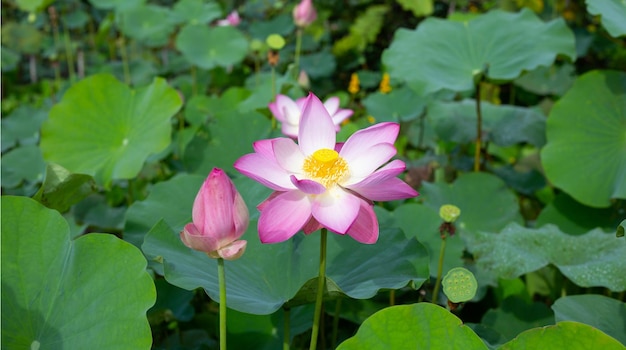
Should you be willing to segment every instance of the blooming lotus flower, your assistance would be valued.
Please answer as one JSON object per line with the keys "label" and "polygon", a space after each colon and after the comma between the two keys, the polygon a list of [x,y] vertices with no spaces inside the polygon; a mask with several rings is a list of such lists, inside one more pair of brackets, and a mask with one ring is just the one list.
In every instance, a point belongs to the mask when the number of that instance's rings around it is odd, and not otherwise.
{"label": "blooming lotus flower", "polygon": [[186,225],[180,235],[181,239],[185,245],[192,249],[205,252],[212,258],[223,258],[227,260],[233,260],[238,258],[244,253],[247,241],[239,239],[248,227],[249,215],[247,207],[241,196],[228,176],[222,169],[214,168],[205,180],[194,201],[192,214],[193,222]]}
{"label": "blooming lotus flower", "polygon": [[396,154],[394,143],[399,131],[398,123],[380,123],[356,132],[343,144],[336,144],[336,127],[325,105],[314,95],[310,94],[303,103],[302,118],[299,125],[298,144],[288,138],[279,138],[256,141],[253,146],[255,153],[245,155],[237,160],[234,166],[239,172],[276,191],[258,207],[261,213],[258,225],[260,239],[264,243],[274,243],[286,240],[302,229],[307,234],[323,227],[339,234],[347,234],[360,242],[370,244],[376,242],[378,237],[378,223],[371,201],[383,201],[410,198],[419,194],[396,176],[405,170],[405,163],[396,159],[381,167]]}
{"label": "blooming lotus flower", "polygon": [[218,26],[237,26],[240,24],[241,20],[239,15],[237,11],[233,10],[225,19],[218,20],[217,23]]}
{"label": "blooming lotus flower", "polygon": [[[276,97],[276,101],[269,104],[269,109],[277,120],[281,122],[281,130],[284,135],[297,139],[303,109],[307,100],[305,96],[294,101],[287,96],[278,94]],[[347,109],[340,109],[339,106],[340,101],[338,97],[330,97],[323,104],[331,118],[336,132],[340,131],[340,124],[352,115],[354,111]]]}
{"label": "blooming lotus flower", "polygon": [[302,0],[293,10],[293,17],[295,24],[299,27],[305,27],[311,24],[317,18],[317,14],[315,8],[313,7],[312,0]]}

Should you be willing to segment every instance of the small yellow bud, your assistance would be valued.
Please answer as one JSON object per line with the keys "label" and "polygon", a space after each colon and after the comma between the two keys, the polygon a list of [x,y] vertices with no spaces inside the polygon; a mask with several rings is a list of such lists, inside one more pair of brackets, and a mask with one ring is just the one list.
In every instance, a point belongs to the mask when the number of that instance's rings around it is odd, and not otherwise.
{"label": "small yellow bud", "polygon": [[349,84],[348,90],[351,94],[355,94],[359,92],[360,88],[360,82],[357,74],[352,72]]}
{"label": "small yellow bud", "polygon": [[386,94],[392,91],[392,89],[390,85],[390,77],[388,73],[384,73],[382,77],[382,79],[379,86],[379,90],[381,94]]}
{"label": "small yellow bud", "polygon": [[447,204],[442,206],[441,205],[439,212],[440,217],[446,222],[449,223],[453,223],[460,216],[461,212],[461,210],[457,207],[453,205]]}

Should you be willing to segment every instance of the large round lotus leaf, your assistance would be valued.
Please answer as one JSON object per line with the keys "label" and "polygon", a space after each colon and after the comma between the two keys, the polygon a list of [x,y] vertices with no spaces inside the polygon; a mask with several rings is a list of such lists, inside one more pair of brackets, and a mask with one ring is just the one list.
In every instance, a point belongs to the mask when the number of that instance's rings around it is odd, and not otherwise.
{"label": "large round lotus leaf", "polygon": [[356,335],[339,345],[338,350],[385,349],[457,349],[461,350],[488,349],[482,341],[470,328],[462,324],[461,320],[450,312],[440,306],[429,303],[419,303],[417,304],[388,307],[376,313],[367,319],[360,327]]}
{"label": "large round lotus leaf", "polygon": [[117,13],[117,18],[121,31],[129,37],[142,42],[142,44],[152,47],[158,47],[163,46],[168,43],[170,35],[175,29],[175,24],[168,20],[171,10],[165,7],[154,5],[141,5],[125,11]]}
{"label": "large round lotus leaf", "polygon": [[185,25],[176,38],[176,48],[181,51],[185,58],[193,64],[205,69],[211,69],[217,66],[226,67],[239,63],[246,55],[248,51],[248,42],[243,34],[237,29],[231,26],[227,26],[209,27],[205,25]]}
{"label": "large round lotus leaf", "polygon": [[486,70],[486,77],[495,80],[513,80],[525,70],[531,70],[541,65],[550,66],[559,53],[575,59],[575,45],[574,36],[561,18],[545,23],[530,10],[524,9],[518,13],[511,13],[498,10],[487,13],[467,22],[457,22],[430,17],[421,23],[416,30],[399,29],[396,33],[392,43],[383,55],[383,63],[388,69],[391,77],[406,82],[413,88],[419,91],[432,92],[446,89],[456,91],[467,91],[473,89],[475,76]]}
{"label": "large round lotus leaf", "polygon": [[583,234],[595,228],[599,227],[606,231],[611,231],[618,224],[620,219],[617,215],[613,215],[615,209],[611,208],[594,208],[586,206],[576,201],[566,194],[561,192],[541,211],[535,222],[535,227],[540,227],[546,224],[552,224],[557,225],[562,232],[572,235],[576,235]]}
{"label": "large round lotus leaf", "polygon": [[512,296],[503,300],[499,308],[493,309],[489,309],[482,318],[481,325],[487,326],[502,335],[504,342],[512,339],[522,332],[532,328],[553,325],[555,322],[554,316],[550,309],[543,303],[539,302],[528,302],[516,296]]}
{"label": "large round lotus leaf", "polygon": [[592,349],[615,350],[623,350],[625,347],[616,340],[599,330],[588,325],[576,322],[566,321],[560,322],[553,326],[531,329],[520,334],[514,339],[498,348],[498,350],[553,349],[562,349],[565,347],[569,350],[588,350]]}
{"label": "large round lotus leaf", "polygon": [[485,173],[469,173],[460,176],[453,184],[439,183],[423,183],[420,193],[425,205],[430,207],[438,212],[441,205],[450,204],[457,206],[461,211],[461,215],[455,224],[458,229],[475,231],[480,230],[498,231],[511,221],[523,222],[518,210],[518,200],[514,193],[506,186],[502,180],[493,175]]}
{"label": "large round lotus leaf", "polygon": [[180,23],[201,24],[207,24],[223,15],[219,4],[215,2],[211,2],[207,3],[202,0],[182,0],[177,2],[173,7],[173,11],[171,14],[173,21],[178,24]]}
{"label": "large round lotus leaf", "polygon": [[171,124],[170,119],[181,108],[181,100],[177,92],[168,86],[164,79],[156,78],[149,86],[135,90],[130,89],[110,75],[98,74],[87,78],[75,84],[66,92],[61,101],[51,109],[48,120],[43,124],[41,134],[41,147],[45,160],[59,164],[71,172],[92,175],[99,184],[109,185],[113,179],[127,179],[135,177],[139,172],[148,156],[164,150],[170,143]]}
{"label": "large round lotus leaf", "polygon": [[515,85],[519,86],[528,91],[541,95],[554,95],[561,96],[565,94],[568,89],[572,86],[575,80],[575,67],[571,64],[564,64],[558,67],[553,65],[549,67],[544,66],[540,66],[533,70],[522,75],[522,76],[515,80]]}
{"label": "large round lotus leaf", "polygon": [[154,304],[156,298],[154,285],[151,278],[146,272],[146,261],[140,251],[110,234],[89,234],[72,241],[69,236],[69,226],[60,214],[28,198],[2,196],[2,346],[11,349],[150,349],[152,341],[151,331],[145,315],[149,307]]}
{"label": "large round lotus leaf", "polygon": [[581,203],[594,207],[609,207],[612,198],[626,198],[626,73],[614,71],[591,71],[578,78],[571,90],[554,105],[547,122],[547,138],[548,142],[541,152],[542,163],[549,180]]}
{"label": "large round lotus leaf", "polygon": [[588,295],[578,295],[566,296],[559,299],[552,305],[556,321],[574,321],[584,323],[594,327],[613,337],[626,345],[626,303],[601,295],[586,294]]}
{"label": "large round lotus leaf", "polygon": [[[256,222],[252,221],[249,228],[242,238],[248,241],[245,254],[238,260],[226,262],[226,285],[228,297],[228,307],[243,312],[255,314],[270,314],[295,297],[293,305],[315,299],[315,288],[310,288],[318,274],[320,233],[308,235],[298,234],[288,241],[276,244],[262,244],[257,236]],[[377,244],[363,245],[348,237],[329,233],[327,256],[327,293],[332,294],[343,293],[353,298],[371,298],[381,289],[397,289],[411,282],[419,286],[428,275],[427,265],[428,257],[424,247],[415,240],[408,240],[400,230],[382,228]],[[182,243],[177,232],[172,230],[164,221],[160,221],[146,236],[142,248],[145,254],[155,261],[163,261],[165,277],[170,283],[186,289],[204,288],[212,299],[218,300],[217,261],[198,251],[191,250]]]}
{"label": "large round lotus leaf", "polygon": [[602,25],[603,25],[612,37],[617,37],[626,35],[626,3],[622,0],[586,0],[587,10],[590,14],[601,16]]}
{"label": "large round lotus leaf", "polygon": [[[496,105],[485,102],[481,102],[483,140],[499,146],[508,146],[522,142],[526,142],[539,147],[545,145],[545,130],[546,118],[538,110],[516,106]],[[470,143],[476,140],[476,126],[477,120],[475,100],[465,100],[460,102],[435,102],[429,105],[427,116],[431,120],[440,139],[462,143]]]}
{"label": "large round lotus leaf", "polygon": [[537,229],[524,228],[516,223],[511,223],[499,233],[477,232],[471,232],[465,235],[469,250],[473,252],[479,267],[495,274],[499,277],[510,279],[535,271],[549,264],[556,266],[564,275],[577,285],[584,287],[603,286],[615,291],[626,291],[626,258],[626,242],[622,240],[617,240],[613,234],[605,233],[599,229],[594,230],[582,235],[574,236],[564,234],[555,225],[546,225]]}

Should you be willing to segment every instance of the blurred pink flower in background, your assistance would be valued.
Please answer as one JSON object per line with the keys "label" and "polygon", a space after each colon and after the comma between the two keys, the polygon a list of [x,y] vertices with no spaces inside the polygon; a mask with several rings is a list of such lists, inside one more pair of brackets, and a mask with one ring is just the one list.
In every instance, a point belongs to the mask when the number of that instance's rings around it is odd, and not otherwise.
{"label": "blurred pink flower in background", "polygon": [[317,17],[317,13],[314,7],[313,8],[312,0],[303,0],[293,9],[293,17],[295,24],[299,27],[305,27],[311,24]]}
{"label": "blurred pink flower in background", "polygon": [[[276,119],[281,122],[281,130],[284,135],[294,138],[298,138],[299,126],[301,121],[303,109],[307,100],[305,96],[294,101],[286,95],[277,95],[275,102],[270,103],[268,107]],[[341,123],[352,115],[353,111],[349,109],[340,109],[339,106],[340,101],[338,97],[330,97],[323,104],[331,118],[335,128],[335,132],[339,132]]]}
{"label": "blurred pink flower in background", "polygon": [[385,201],[409,198],[419,195],[416,191],[396,176],[406,169],[402,160],[394,160],[385,165],[397,152],[394,146],[399,130],[399,123],[380,123],[356,132],[343,144],[336,144],[336,127],[325,105],[312,93],[302,103],[302,117],[299,124],[298,144],[287,138],[279,138],[256,141],[253,145],[255,152],[239,158],[233,165],[238,171],[275,191],[270,197],[258,206],[261,213],[258,225],[260,239],[264,243],[274,243],[287,240],[300,230],[309,233],[323,227],[339,234],[347,234],[360,242],[369,244],[377,242],[379,232],[378,223],[371,201]]}
{"label": "blurred pink flower in background", "polygon": [[225,19],[218,20],[217,23],[218,26],[237,26],[240,24],[241,20],[239,14],[237,10],[233,10]]}
{"label": "blurred pink flower in background", "polygon": [[194,201],[192,214],[193,222],[186,225],[180,235],[181,239],[185,245],[192,249],[205,252],[212,258],[223,258],[227,260],[233,260],[238,258],[244,253],[247,242],[239,239],[247,229],[249,222],[249,215],[247,207],[243,199],[226,173],[218,168],[214,168],[202,185]]}

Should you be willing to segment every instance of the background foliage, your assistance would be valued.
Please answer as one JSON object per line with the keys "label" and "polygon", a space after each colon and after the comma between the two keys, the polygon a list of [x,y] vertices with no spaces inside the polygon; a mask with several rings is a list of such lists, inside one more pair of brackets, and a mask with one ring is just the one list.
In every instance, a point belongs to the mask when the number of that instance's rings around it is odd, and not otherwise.
{"label": "background foliage", "polygon": [[[339,133],[339,140],[377,121],[400,122],[397,157],[408,163],[404,179],[422,193],[418,198],[376,205],[381,231],[379,243],[368,247],[334,234],[329,241],[326,300],[321,347],[347,349],[430,345],[439,348],[559,348],[562,344],[621,349],[626,343],[625,265],[626,167],[626,8],[622,0],[534,0],[314,1],[319,18],[302,31],[302,53],[295,67],[296,29],[291,14],[295,1],[169,0],[2,0],[2,343],[16,346],[183,349],[217,348],[216,262],[183,246],[177,234],[190,219],[193,198],[210,169],[220,166],[230,174],[250,209],[249,248],[242,259],[227,264],[230,345],[234,348],[276,349],[287,336],[293,349],[304,348],[308,341],[318,259],[316,235],[299,235],[280,245],[261,245],[256,236],[257,206],[270,191],[235,172],[231,165],[258,139],[281,136],[267,106],[278,92],[297,98],[311,91],[322,98],[334,95],[355,112]],[[475,274],[479,290],[473,299],[450,310],[431,304],[440,256],[439,206],[452,203],[462,210],[442,259],[443,274],[456,267],[465,267]],[[269,64],[267,36],[279,33],[286,41],[277,64]],[[218,26],[216,22],[235,9],[242,18],[237,26]],[[352,77],[359,77],[359,91],[347,91]],[[290,334],[284,334],[285,319],[290,319]],[[443,293],[434,297],[446,305]]]}

